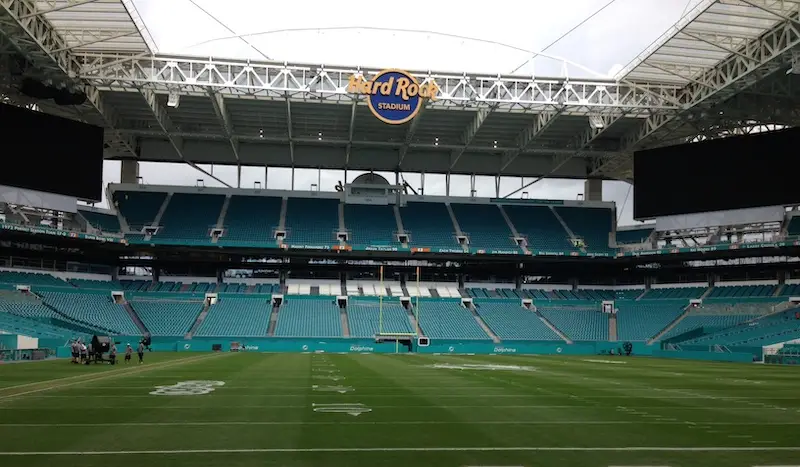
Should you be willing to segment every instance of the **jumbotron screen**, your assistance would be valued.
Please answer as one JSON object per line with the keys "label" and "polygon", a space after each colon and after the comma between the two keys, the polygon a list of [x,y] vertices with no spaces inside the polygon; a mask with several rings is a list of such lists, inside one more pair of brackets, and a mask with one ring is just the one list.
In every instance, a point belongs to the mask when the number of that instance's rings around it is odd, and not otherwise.
{"label": "jumbotron screen", "polygon": [[646,219],[664,216],[781,205],[800,204],[800,184],[797,180],[800,169],[800,157],[796,157],[800,146],[800,127],[771,132],[725,138],[640,151],[634,153],[634,219]]}
{"label": "jumbotron screen", "polygon": [[104,132],[103,128],[10,105],[0,104],[0,144],[2,148],[4,166],[0,172],[0,184],[14,187],[70,196],[87,201],[100,201],[102,193],[102,179]]}

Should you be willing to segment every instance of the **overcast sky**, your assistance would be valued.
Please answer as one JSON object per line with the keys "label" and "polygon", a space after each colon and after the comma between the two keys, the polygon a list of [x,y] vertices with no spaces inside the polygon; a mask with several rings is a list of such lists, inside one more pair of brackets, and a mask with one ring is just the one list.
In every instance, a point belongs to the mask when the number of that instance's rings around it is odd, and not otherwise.
{"label": "overcast sky", "polygon": [[[497,4],[467,0],[458,3],[356,2],[333,3],[329,1],[307,0],[301,3],[248,0],[133,0],[160,53],[271,60],[336,65],[354,65],[422,70],[512,73],[542,76],[611,76],[625,66],[701,0],[616,0],[506,1]],[[147,184],[194,184],[199,177],[210,187],[217,183],[186,165],[141,163],[140,174]],[[526,190],[531,198],[574,199],[584,190],[583,180],[543,180]],[[603,199],[617,202],[621,225],[632,224],[632,195],[629,185],[621,182],[604,182]],[[266,181],[264,169],[244,168],[242,187],[252,187],[255,181],[267,182],[267,188],[289,188],[288,169],[270,169]],[[306,189],[319,180],[315,170],[298,170],[295,181],[296,189]],[[444,194],[444,176],[426,175],[425,194]],[[105,162],[104,182],[120,182],[120,162]],[[326,170],[321,176],[321,189],[330,191],[344,173]],[[469,195],[468,177],[452,177],[451,195]],[[236,182],[236,167],[215,166],[214,174],[234,186]],[[494,196],[494,181],[489,177],[478,181],[478,196]],[[503,180],[500,192],[509,192],[519,187],[519,180]],[[406,175],[411,186],[420,187],[419,175]],[[545,55],[530,60],[532,51],[543,51]],[[359,173],[348,173],[348,182]]]}

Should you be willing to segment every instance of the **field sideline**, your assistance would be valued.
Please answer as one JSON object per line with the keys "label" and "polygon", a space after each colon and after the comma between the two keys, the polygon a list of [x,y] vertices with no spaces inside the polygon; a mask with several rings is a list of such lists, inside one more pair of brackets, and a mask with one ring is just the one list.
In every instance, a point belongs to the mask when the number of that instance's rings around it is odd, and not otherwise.
{"label": "field sideline", "polygon": [[65,465],[132,467],[151,464],[175,466],[340,466],[371,465],[482,466],[738,466],[800,465],[800,372],[798,368],[618,357],[470,356],[350,354],[201,354],[147,353],[145,365],[76,367],[63,360],[0,366],[0,465],[25,467]]}

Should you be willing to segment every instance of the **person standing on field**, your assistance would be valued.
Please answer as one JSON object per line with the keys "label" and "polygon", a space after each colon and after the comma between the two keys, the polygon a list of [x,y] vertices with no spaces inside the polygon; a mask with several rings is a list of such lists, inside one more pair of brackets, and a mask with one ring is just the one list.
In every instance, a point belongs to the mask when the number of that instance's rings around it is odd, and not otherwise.
{"label": "person standing on field", "polygon": [[139,364],[142,364],[143,362],[144,351],[145,347],[143,342],[140,342],[137,349],[138,356],[139,360]]}
{"label": "person standing on field", "polygon": [[126,364],[130,363],[133,351],[133,350],[129,342],[126,346],[125,353],[125,357],[124,359]]}

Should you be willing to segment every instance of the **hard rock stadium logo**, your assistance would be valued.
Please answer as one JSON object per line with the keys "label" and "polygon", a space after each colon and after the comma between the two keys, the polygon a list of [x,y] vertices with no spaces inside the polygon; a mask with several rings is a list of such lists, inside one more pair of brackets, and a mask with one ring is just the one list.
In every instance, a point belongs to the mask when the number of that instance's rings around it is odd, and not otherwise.
{"label": "hard rock stadium logo", "polygon": [[395,69],[388,69],[380,72],[370,80],[366,80],[360,75],[351,75],[346,92],[366,95],[369,108],[375,117],[387,124],[396,125],[406,123],[415,117],[422,107],[425,98],[434,101],[438,99],[439,87],[433,80],[421,84],[410,73]]}

